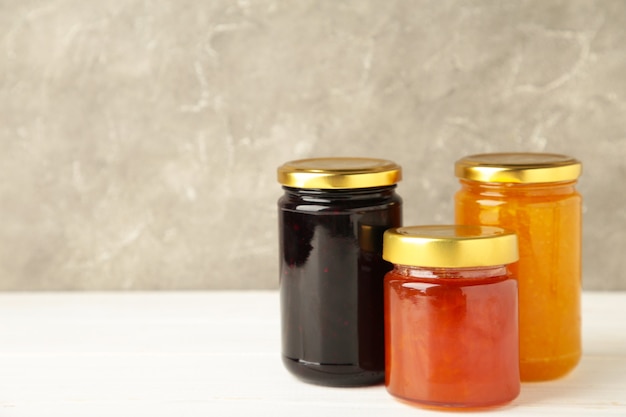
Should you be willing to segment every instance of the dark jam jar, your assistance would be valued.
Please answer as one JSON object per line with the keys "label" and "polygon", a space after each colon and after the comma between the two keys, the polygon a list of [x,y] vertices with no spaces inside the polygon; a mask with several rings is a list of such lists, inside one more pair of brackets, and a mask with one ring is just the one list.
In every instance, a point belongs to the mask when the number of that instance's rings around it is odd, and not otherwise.
{"label": "dark jam jar", "polygon": [[395,193],[396,184],[401,178],[401,167],[387,160],[360,158],[319,158],[288,162],[278,168],[278,179],[286,193],[279,199],[280,287],[283,362],[288,370],[305,382],[331,386],[359,386],[383,383],[385,375],[383,286],[384,275],[392,269],[392,265],[382,259],[382,238],[385,230],[402,225],[402,199]]}

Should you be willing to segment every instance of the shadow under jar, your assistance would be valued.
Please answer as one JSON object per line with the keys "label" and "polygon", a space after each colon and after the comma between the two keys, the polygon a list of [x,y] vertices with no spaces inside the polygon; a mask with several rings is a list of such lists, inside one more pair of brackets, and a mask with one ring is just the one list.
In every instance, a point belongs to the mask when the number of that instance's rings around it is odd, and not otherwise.
{"label": "shadow under jar", "polygon": [[382,259],[382,235],[387,228],[401,226],[402,200],[395,192],[396,184],[401,179],[401,168],[391,161],[365,158],[316,158],[289,162],[278,168],[278,180],[283,185],[284,195],[278,200],[279,218],[280,270],[279,286],[280,290],[283,363],[290,372],[305,382],[331,386],[359,386],[383,383],[384,374],[383,277],[393,266]]}

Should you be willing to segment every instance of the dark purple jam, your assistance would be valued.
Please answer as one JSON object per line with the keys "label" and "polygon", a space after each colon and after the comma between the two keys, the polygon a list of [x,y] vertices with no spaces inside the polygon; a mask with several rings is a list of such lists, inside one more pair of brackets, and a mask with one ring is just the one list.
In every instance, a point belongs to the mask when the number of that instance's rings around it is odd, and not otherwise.
{"label": "dark purple jam", "polygon": [[283,363],[291,372],[306,382],[334,386],[359,386],[382,383],[385,375],[383,288],[383,277],[393,266],[382,259],[382,237],[385,229],[401,226],[401,199],[395,192],[395,185],[381,187],[341,190],[299,189],[284,186],[285,194],[279,201],[280,285]]}

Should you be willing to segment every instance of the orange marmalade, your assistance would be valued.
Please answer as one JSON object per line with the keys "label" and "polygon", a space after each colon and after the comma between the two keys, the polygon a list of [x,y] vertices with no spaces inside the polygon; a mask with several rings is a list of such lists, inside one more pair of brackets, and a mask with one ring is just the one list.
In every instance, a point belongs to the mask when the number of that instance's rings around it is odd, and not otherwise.
{"label": "orange marmalade", "polygon": [[386,274],[384,285],[385,333],[385,381],[388,392],[397,398],[430,408],[482,408],[504,404],[514,399],[520,392],[519,359],[517,285],[507,266],[518,259],[517,236],[494,226],[405,226],[388,230],[384,234],[383,257],[394,264],[394,269]]}
{"label": "orange marmalade", "polygon": [[513,271],[519,281],[520,370],[522,381],[538,381],[555,379],[571,371],[579,362],[581,355],[581,325],[580,308],[581,286],[581,197],[574,186],[581,172],[581,162],[565,155],[524,153],[507,153],[502,154],[486,154],[469,156],[457,161],[455,168],[456,176],[460,178],[461,186],[455,197],[455,217],[458,224],[476,224],[498,226],[513,230],[518,233],[520,258]]}

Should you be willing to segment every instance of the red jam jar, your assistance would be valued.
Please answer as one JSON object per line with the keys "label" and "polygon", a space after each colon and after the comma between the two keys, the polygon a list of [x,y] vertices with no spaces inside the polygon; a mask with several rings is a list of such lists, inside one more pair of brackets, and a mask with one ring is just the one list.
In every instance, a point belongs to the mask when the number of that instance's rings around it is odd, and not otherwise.
{"label": "red jam jar", "polygon": [[391,161],[366,158],[318,158],[287,162],[278,168],[278,181],[283,185],[284,195],[278,200],[278,212],[280,255],[280,290],[283,363],[290,372],[306,382],[331,386],[358,386],[383,383],[384,375],[383,280],[392,265],[382,259],[382,236],[387,228],[401,226],[402,199],[394,192],[401,175],[401,167]]}
{"label": "red jam jar", "polygon": [[518,396],[520,389],[518,334],[518,320],[517,285],[509,270],[509,265],[518,260],[517,235],[496,227],[442,225],[393,228],[385,232],[383,257],[394,264],[394,269],[386,274],[384,285],[386,364],[386,386],[389,393],[400,399],[427,407],[481,408],[505,404]]}

